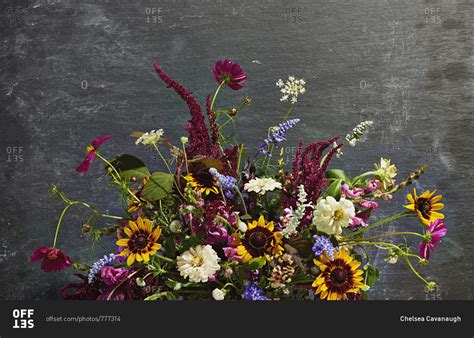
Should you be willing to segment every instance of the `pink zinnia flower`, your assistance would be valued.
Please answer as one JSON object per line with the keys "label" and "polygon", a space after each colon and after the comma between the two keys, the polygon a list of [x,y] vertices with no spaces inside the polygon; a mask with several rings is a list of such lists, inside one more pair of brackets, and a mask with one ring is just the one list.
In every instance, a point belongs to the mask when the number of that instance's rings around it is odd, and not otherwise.
{"label": "pink zinnia flower", "polygon": [[212,70],[214,76],[217,82],[220,84],[223,82],[233,90],[237,90],[241,88],[245,82],[247,77],[246,73],[242,69],[240,65],[232,62],[229,58],[223,61],[221,60],[217,60]]}
{"label": "pink zinnia flower", "polygon": [[41,269],[46,272],[57,272],[62,270],[72,265],[72,260],[61,251],[55,248],[41,247],[34,251],[30,257],[30,262],[34,262],[42,259]]}
{"label": "pink zinnia flower", "polygon": [[419,246],[420,256],[424,259],[428,260],[430,255],[430,251],[433,251],[435,247],[447,233],[447,230],[444,222],[440,219],[436,219],[436,220],[430,223],[426,231],[423,239]]}
{"label": "pink zinnia flower", "polygon": [[86,174],[89,169],[91,161],[95,158],[97,149],[99,148],[101,144],[112,137],[112,135],[106,135],[108,136],[100,137],[92,141],[91,145],[86,148],[86,151],[88,154],[85,160],[75,169],[77,173]]}

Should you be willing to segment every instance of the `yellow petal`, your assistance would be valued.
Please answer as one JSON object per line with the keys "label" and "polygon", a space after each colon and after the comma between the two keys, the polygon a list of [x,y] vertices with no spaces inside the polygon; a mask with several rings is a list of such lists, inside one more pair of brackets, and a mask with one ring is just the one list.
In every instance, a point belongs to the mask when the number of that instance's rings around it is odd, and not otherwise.
{"label": "yellow petal", "polygon": [[132,253],[128,256],[127,261],[127,265],[129,265],[129,266],[133,264],[135,260],[135,254]]}
{"label": "yellow petal", "polygon": [[440,210],[444,208],[444,204],[442,203],[437,203],[432,205],[432,210]]}
{"label": "yellow petal", "polygon": [[407,194],[407,198],[410,203],[413,204],[415,203],[413,196],[411,194]]}
{"label": "yellow petal", "polygon": [[131,237],[133,233],[132,232],[130,229],[131,228],[125,227],[124,230],[125,234],[129,237]]}
{"label": "yellow petal", "polygon": [[405,205],[404,207],[409,210],[414,211],[415,211],[415,205],[413,204],[408,204],[410,205]]}
{"label": "yellow petal", "polygon": [[129,221],[129,226],[133,232],[138,232],[139,230],[136,223],[133,221]]}
{"label": "yellow petal", "polygon": [[271,231],[275,230],[274,229],[274,222],[272,221],[266,224],[266,228],[270,230]]}
{"label": "yellow petal", "polygon": [[129,239],[120,239],[116,241],[116,245],[124,247],[127,247],[128,245],[128,243]]}
{"label": "yellow petal", "polygon": [[444,215],[442,213],[436,212],[432,212],[431,215],[431,221],[433,221],[437,219],[444,219]]}
{"label": "yellow petal", "polygon": [[434,196],[431,200],[432,205],[433,204],[437,202],[442,199],[442,195],[436,195],[438,196]]}
{"label": "yellow petal", "polygon": [[140,217],[138,217],[137,220],[137,224],[139,229],[143,231],[145,231],[145,229],[146,229],[142,218]]}
{"label": "yellow petal", "polygon": [[141,262],[143,259],[141,254],[140,253],[136,253],[136,260],[139,262]]}
{"label": "yellow petal", "polygon": [[258,226],[265,227],[265,219],[263,215],[262,214],[259,218],[258,222]]}
{"label": "yellow petal", "polygon": [[152,226],[153,222],[150,220],[146,219],[144,220],[145,230],[146,232],[151,233],[152,231]]}
{"label": "yellow petal", "polygon": [[147,252],[143,252],[141,255],[143,259],[144,262],[148,262],[150,258],[149,255],[149,253]]}

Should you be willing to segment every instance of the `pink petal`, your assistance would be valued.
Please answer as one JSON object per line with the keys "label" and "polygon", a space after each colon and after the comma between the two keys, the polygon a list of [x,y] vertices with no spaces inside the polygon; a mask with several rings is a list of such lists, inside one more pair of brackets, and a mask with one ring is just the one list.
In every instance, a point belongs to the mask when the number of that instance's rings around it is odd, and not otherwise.
{"label": "pink petal", "polygon": [[92,141],[92,146],[95,148],[93,149],[98,149],[102,143],[103,143],[107,140],[113,137],[111,136],[113,135],[106,135],[108,136],[100,137]]}
{"label": "pink petal", "polygon": [[30,262],[34,262],[44,258],[45,257],[46,257],[49,250],[49,248],[45,247],[39,247],[31,254],[30,258]]}
{"label": "pink petal", "polygon": [[86,174],[89,169],[91,161],[96,156],[95,151],[93,151],[89,153],[84,161],[75,169],[76,171],[77,172],[81,174]]}

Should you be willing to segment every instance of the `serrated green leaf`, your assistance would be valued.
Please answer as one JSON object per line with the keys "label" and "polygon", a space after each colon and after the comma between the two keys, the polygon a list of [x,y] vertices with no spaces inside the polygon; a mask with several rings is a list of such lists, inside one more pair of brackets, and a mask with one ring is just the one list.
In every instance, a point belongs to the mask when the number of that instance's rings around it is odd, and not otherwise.
{"label": "serrated green leaf", "polygon": [[151,202],[165,198],[166,196],[170,194],[173,188],[174,181],[174,177],[173,175],[161,172],[156,172],[150,175],[149,180],[143,189],[141,193],[141,197],[146,200]]}
{"label": "serrated green leaf", "polygon": [[128,180],[133,177],[137,179],[148,177],[150,173],[145,164],[141,160],[134,156],[127,154],[122,154],[110,162],[116,169],[119,173],[122,179]]}

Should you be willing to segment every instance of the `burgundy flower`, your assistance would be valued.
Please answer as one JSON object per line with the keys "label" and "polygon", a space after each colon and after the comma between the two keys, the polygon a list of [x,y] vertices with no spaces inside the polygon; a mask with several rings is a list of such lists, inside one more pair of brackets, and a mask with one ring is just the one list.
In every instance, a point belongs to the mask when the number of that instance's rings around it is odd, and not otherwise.
{"label": "burgundy flower", "polygon": [[419,246],[420,256],[428,261],[430,255],[430,251],[433,251],[435,247],[447,233],[446,224],[440,219],[436,219],[435,221],[431,222],[426,231],[423,239]]}
{"label": "burgundy flower", "polygon": [[30,262],[34,262],[42,259],[41,269],[46,272],[57,272],[62,270],[72,265],[72,260],[61,251],[55,248],[41,247],[34,251],[30,257]]}
{"label": "burgundy flower", "polygon": [[103,266],[101,270],[101,277],[105,284],[109,286],[113,285],[122,280],[126,277],[128,276],[128,270],[126,269],[119,268],[115,268],[111,266]]}
{"label": "burgundy flower", "polygon": [[247,77],[246,73],[242,69],[240,65],[232,62],[230,59],[223,60],[225,61],[217,60],[212,70],[214,76],[217,82],[220,84],[223,82],[233,90],[237,90],[241,88],[245,82]]}
{"label": "burgundy flower", "polygon": [[112,135],[107,135],[107,136],[97,138],[97,139],[93,140],[91,145],[86,148],[86,151],[88,154],[84,161],[75,169],[78,173],[82,174],[86,174],[89,169],[91,161],[95,158],[97,149],[99,148],[101,144],[112,137]]}

